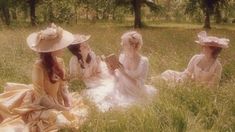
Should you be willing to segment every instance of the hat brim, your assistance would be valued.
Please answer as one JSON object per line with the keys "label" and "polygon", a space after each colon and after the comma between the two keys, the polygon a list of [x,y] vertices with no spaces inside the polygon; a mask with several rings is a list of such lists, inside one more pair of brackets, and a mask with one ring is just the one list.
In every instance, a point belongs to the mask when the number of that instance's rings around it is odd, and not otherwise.
{"label": "hat brim", "polygon": [[223,48],[228,48],[228,45],[224,45],[214,42],[205,42],[195,41],[196,43],[202,46],[209,46]]}
{"label": "hat brim", "polygon": [[91,35],[85,35],[84,39],[80,40],[76,40],[76,39],[69,45],[74,45],[83,43],[87,41],[91,38]]}
{"label": "hat brim", "polygon": [[[30,34],[27,38],[27,43],[30,49],[34,50],[32,51],[41,52],[51,52],[66,48],[68,46],[74,41],[74,37],[73,34],[65,30],[64,29],[62,35],[60,39],[46,40],[41,40],[38,45],[37,43],[37,39],[38,33],[34,33]],[[35,46],[36,45],[38,46]]]}

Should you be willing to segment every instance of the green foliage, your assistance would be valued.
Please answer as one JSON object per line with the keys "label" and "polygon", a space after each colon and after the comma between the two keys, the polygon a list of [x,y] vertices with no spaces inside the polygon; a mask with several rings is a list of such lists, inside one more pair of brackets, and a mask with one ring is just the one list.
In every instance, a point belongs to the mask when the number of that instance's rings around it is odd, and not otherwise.
{"label": "green foliage", "polygon": [[73,20],[74,15],[73,8],[71,5],[73,4],[73,0],[44,0],[43,4],[41,6],[43,10],[42,11],[44,17],[44,21],[50,22],[54,22],[63,23],[63,22],[68,23]]}
{"label": "green foliage", "polygon": [[[133,0],[36,0],[36,8],[35,17],[36,23],[41,24],[52,22],[63,23],[77,23],[80,21],[87,21],[95,22],[100,20],[103,21],[115,21],[120,22],[129,21],[133,21],[134,15]],[[217,23],[222,23],[220,22],[228,23],[234,21],[235,17],[235,0],[140,0],[142,7],[141,12],[143,21],[150,21],[157,22],[161,21],[186,22],[202,22],[204,18],[206,11],[209,11],[211,15],[215,15],[211,19]],[[30,19],[30,5],[28,0],[0,0],[0,23],[4,23],[8,25],[24,25],[30,23],[32,19]]]}
{"label": "green foliage", "polygon": [[186,2],[186,6],[185,13],[190,15],[193,16],[197,14],[201,11],[205,14],[205,12],[209,11],[210,14],[214,14],[216,13],[216,9],[221,9],[229,5],[229,2],[232,0],[187,0]]}

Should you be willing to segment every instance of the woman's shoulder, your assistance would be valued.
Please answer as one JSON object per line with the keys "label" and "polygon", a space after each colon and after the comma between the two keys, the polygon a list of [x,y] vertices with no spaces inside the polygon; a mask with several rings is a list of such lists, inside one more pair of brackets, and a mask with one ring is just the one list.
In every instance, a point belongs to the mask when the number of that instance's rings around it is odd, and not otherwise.
{"label": "woman's shoulder", "polygon": [[38,66],[41,67],[42,65],[42,60],[41,59],[37,59],[34,63],[34,66]]}
{"label": "woman's shoulder", "polygon": [[122,63],[124,59],[125,56],[122,52],[119,56],[119,61]]}
{"label": "woman's shoulder", "polygon": [[196,54],[191,58],[199,58],[203,56],[203,54]]}
{"label": "woman's shoulder", "polygon": [[56,57],[58,63],[64,63],[64,60],[62,58],[58,57]]}
{"label": "woman's shoulder", "polygon": [[216,65],[217,69],[223,70],[222,69],[222,65],[218,59],[216,61]]}
{"label": "woman's shoulder", "polygon": [[141,55],[141,62],[146,63],[150,62],[149,61],[148,57],[144,56]]}
{"label": "woman's shoulder", "polygon": [[62,58],[56,57],[58,64],[63,67],[65,66],[64,60]]}
{"label": "woman's shoulder", "polygon": [[96,56],[95,52],[91,50],[89,53],[91,56]]}
{"label": "woman's shoulder", "polygon": [[125,56],[122,52],[119,56],[119,58],[124,58]]}
{"label": "woman's shoulder", "polygon": [[74,54],[70,59],[70,61],[73,60],[71,61],[77,60],[77,58]]}
{"label": "woman's shoulder", "polygon": [[139,67],[143,67],[141,68],[145,67],[148,67],[149,63],[149,61],[147,57],[146,56],[142,56],[141,54],[140,62],[139,63]]}
{"label": "woman's shoulder", "polygon": [[79,63],[78,62],[78,60],[76,56],[74,55],[70,58],[70,62],[68,63],[73,64]]}
{"label": "woman's shoulder", "polygon": [[194,61],[199,60],[203,57],[203,54],[198,54],[194,55],[191,59],[190,62]]}
{"label": "woman's shoulder", "polygon": [[43,70],[43,64],[41,59],[37,59],[34,63],[33,68],[35,70]]}

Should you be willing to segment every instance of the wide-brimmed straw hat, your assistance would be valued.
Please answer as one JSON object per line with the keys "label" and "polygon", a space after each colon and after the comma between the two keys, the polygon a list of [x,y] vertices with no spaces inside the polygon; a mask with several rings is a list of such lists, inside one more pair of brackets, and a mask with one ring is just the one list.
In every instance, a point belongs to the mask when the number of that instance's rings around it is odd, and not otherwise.
{"label": "wide-brimmed straw hat", "polygon": [[196,41],[195,42],[203,46],[210,46],[224,48],[228,48],[229,46],[228,47],[229,41],[229,39],[225,38],[220,38],[213,36],[207,36],[207,35],[206,31],[202,31],[198,33],[198,40]]}
{"label": "wide-brimmed straw hat", "polygon": [[71,45],[80,44],[85,42],[89,40],[91,36],[92,35],[86,35],[78,34],[74,34],[74,40],[71,44]]}
{"label": "wide-brimmed straw hat", "polygon": [[29,47],[33,50],[37,52],[51,52],[59,50],[65,48],[71,44],[74,40],[74,38],[73,34],[65,30],[64,30],[60,27],[59,27],[52,23],[50,27],[48,27],[44,30],[30,34],[27,38],[27,43]]}

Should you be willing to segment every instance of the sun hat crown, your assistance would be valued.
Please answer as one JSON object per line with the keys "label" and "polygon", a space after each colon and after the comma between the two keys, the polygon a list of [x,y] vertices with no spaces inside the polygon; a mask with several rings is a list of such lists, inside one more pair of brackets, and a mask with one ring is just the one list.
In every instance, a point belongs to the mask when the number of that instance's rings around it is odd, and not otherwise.
{"label": "sun hat crown", "polygon": [[35,43],[35,45],[32,46],[37,46],[41,40],[50,40],[54,39],[59,38],[62,36],[63,30],[61,27],[57,27],[53,22],[50,27],[48,27],[44,30],[42,30],[38,33],[37,38],[37,43]]}
{"label": "sun hat crown", "polygon": [[223,48],[227,48],[229,47],[228,45],[230,40],[226,38],[221,38],[213,36],[208,36],[206,32],[207,31],[202,31],[200,32],[199,32],[197,36],[198,36],[198,40],[196,41],[195,42],[201,45],[206,46],[211,46]]}
{"label": "sun hat crown", "polygon": [[69,32],[58,26],[56,26],[53,22],[50,26],[45,29],[38,32],[32,33],[28,36],[27,41],[28,46],[33,50],[37,52],[50,52],[62,49],[66,47],[72,43],[74,39],[73,34],[72,34]]}
{"label": "sun hat crown", "polygon": [[89,40],[91,36],[91,35],[75,34],[74,35],[74,40],[71,44],[71,45],[80,44],[85,42]]}

